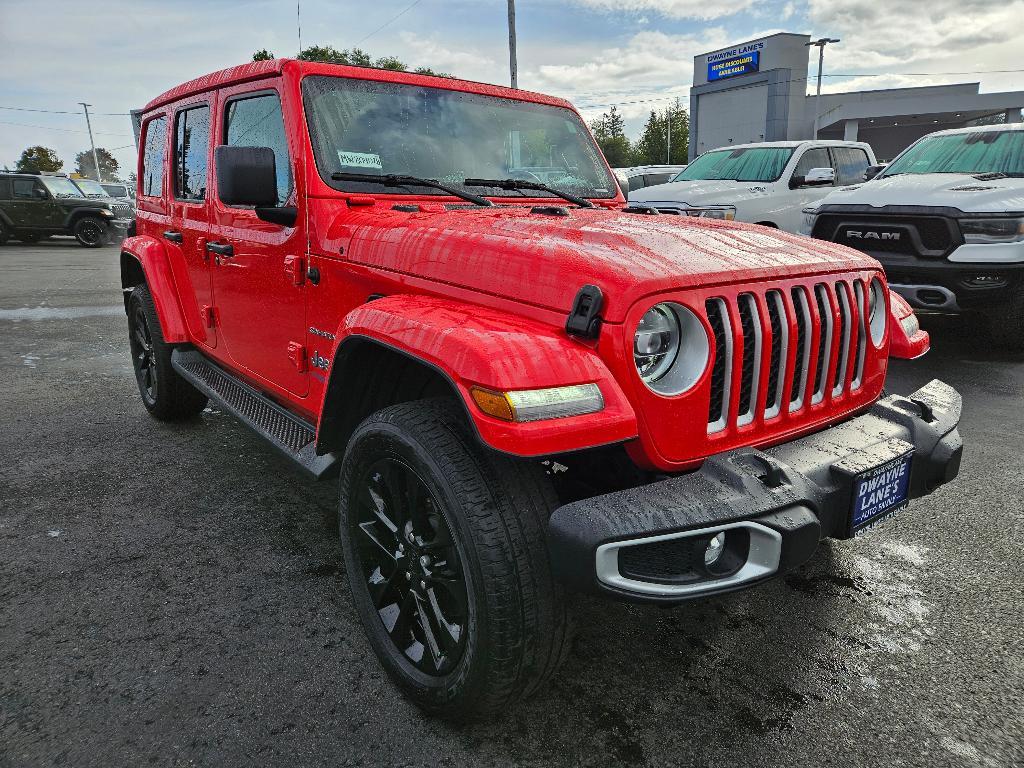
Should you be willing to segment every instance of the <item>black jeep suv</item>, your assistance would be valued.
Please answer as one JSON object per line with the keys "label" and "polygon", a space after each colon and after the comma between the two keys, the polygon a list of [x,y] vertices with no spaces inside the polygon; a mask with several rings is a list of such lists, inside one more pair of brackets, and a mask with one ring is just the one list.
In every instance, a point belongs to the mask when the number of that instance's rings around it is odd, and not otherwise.
{"label": "black jeep suv", "polygon": [[27,243],[34,243],[45,237],[60,234],[72,235],[85,247],[97,247],[106,244],[113,236],[124,237],[132,218],[131,208],[127,204],[87,197],[68,177],[60,174],[45,174],[0,172],[0,245],[12,237]]}

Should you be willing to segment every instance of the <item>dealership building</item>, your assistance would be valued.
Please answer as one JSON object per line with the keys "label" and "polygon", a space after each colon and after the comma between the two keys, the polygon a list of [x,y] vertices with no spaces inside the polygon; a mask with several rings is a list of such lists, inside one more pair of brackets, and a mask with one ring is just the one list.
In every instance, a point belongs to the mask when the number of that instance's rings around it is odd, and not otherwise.
{"label": "dealership building", "polygon": [[[816,72],[808,74],[811,51],[809,35],[780,33],[696,56],[690,98],[690,159],[709,149],[752,142],[808,139],[813,137],[816,106],[816,96],[805,94],[815,85]],[[1019,122],[1024,101],[1024,91],[979,94],[979,83],[960,84],[821,94],[818,138],[856,140],[870,143],[880,161],[890,160],[913,141],[932,131],[967,126],[977,120]]]}

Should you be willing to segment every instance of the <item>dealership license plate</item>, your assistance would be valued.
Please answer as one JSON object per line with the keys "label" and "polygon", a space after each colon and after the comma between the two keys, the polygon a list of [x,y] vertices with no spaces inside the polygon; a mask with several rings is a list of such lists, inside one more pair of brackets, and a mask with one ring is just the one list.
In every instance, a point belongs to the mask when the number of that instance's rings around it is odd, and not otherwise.
{"label": "dealership license plate", "polygon": [[907,506],[911,470],[912,454],[908,454],[859,475],[854,479],[853,498],[850,527],[851,533],[857,535],[901,510]]}

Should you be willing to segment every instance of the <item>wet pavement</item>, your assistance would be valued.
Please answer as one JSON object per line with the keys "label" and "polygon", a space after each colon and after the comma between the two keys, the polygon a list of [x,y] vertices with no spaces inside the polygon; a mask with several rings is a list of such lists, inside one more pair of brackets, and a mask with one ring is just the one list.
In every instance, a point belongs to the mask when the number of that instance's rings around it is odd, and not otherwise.
{"label": "wet pavement", "polygon": [[458,729],[425,718],[395,694],[363,639],[344,581],[335,533],[335,489],[306,482],[226,415],[210,408],[195,425],[167,426],[149,419],[140,403],[127,358],[116,249],[88,250],[63,240],[0,247],[0,696],[0,766],[259,765],[382,765],[1007,766],[1024,764],[1024,643],[1022,553],[1024,549],[1024,358],[996,354],[957,323],[925,320],[935,347],[923,361],[893,363],[888,387],[905,393],[939,376],[964,392],[966,455],[960,478],[861,540],[825,543],[806,567],[758,589],[669,611],[581,599],[579,636],[569,661],[547,689],[497,722]]}

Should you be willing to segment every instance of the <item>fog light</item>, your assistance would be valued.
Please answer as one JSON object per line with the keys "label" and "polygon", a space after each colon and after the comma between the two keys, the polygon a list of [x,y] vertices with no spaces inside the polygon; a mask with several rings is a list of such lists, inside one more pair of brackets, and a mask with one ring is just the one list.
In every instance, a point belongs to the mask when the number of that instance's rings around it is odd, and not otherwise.
{"label": "fog light", "polygon": [[725,540],[726,536],[724,532],[720,532],[711,538],[705,550],[704,559],[705,566],[710,567],[714,565],[721,557],[725,549]]}

